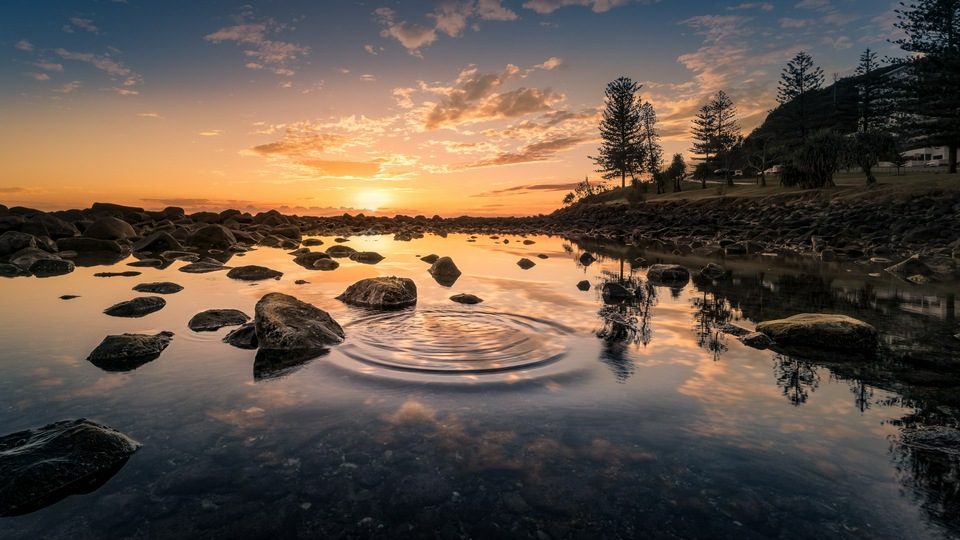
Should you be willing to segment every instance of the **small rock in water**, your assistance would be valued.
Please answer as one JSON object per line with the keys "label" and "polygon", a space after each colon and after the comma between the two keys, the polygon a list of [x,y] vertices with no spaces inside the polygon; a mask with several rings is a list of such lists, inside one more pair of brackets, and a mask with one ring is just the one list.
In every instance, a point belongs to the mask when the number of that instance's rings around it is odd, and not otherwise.
{"label": "small rock in water", "polygon": [[174,335],[172,332],[164,331],[154,335],[136,334],[108,335],[90,354],[86,359],[105,371],[130,371],[159,357],[160,353],[168,346]]}
{"label": "small rock in water", "polygon": [[451,296],[449,299],[455,302],[466,304],[477,304],[483,302],[482,299],[472,294],[466,293],[461,293]]}
{"label": "small rock in water", "polygon": [[543,254],[538,254],[537,257],[541,259],[548,259],[549,257],[547,255]]}
{"label": "small rock in water", "polygon": [[66,294],[68,295],[63,295],[59,297],[62,300],[69,300],[81,297],[78,295]]}
{"label": "small rock in water", "polygon": [[326,252],[330,257],[337,258],[347,258],[358,251],[348,246],[342,245],[334,245],[327,249]]}
{"label": "small rock in water", "polygon": [[134,277],[142,274],[142,272],[136,271],[125,271],[121,272],[105,272],[95,273],[93,277]]}
{"label": "small rock in water", "polygon": [[738,338],[743,344],[756,349],[766,349],[774,344],[773,340],[768,336],[760,332],[751,332]]}
{"label": "small rock in water", "polygon": [[461,275],[461,271],[459,269],[449,256],[444,256],[436,260],[432,265],[428,271],[440,285],[449,287],[453,285]]}
{"label": "small rock in water", "polygon": [[368,252],[359,252],[351,254],[349,258],[354,261],[366,264],[375,264],[383,260],[384,256],[380,255],[379,253],[373,252]]}
{"label": "small rock in water", "polygon": [[248,265],[233,268],[227,273],[227,277],[240,280],[249,281],[257,281],[271,279],[279,280],[283,273],[263,266],[255,265]]}
{"label": "small rock in water", "polygon": [[584,266],[588,266],[597,260],[590,252],[585,252],[579,258],[579,263]]}
{"label": "small rock in water", "polygon": [[361,280],[349,286],[345,292],[335,298],[349,304],[354,305],[389,309],[400,308],[417,304],[417,289],[415,283],[410,278],[388,277],[378,277]]}
{"label": "small rock in water", "polygon": [[726,270],[721,266],[715,263],[708,263],[705,267],[701,269],[701,274],[709,279],[720,279],[726,274]]}
{"label": "small rock in water", "polygon": [[222,341],[236,347],[243,349],[258,349],[258,342],[256,332],[255,323],[249,322],[231,331],[224,337]]}
{"label": "small rock in water", "polygon": [[608,282],[609,283],[604,283],[601,294],[604,302],[608,304],[613,303],[620,303],[634,298],[634,293],[619,284]]}
{"label": "small rock in water", "polygon": [[147,258],[127,263],[127,266],[134,267],[159,267],[164,265],[164,261],[160,259],[151,258]]}
{"label": "small rock in water", "polygon": [[649,281],[655,285],[664,286],[674,288],[683,287],[689,282],[690,278],[689,272],[684,266],[673,264],[654,264],[649,267],[647,277]]}
{"label": "small rock in water", "polygon": [[164,299],[158,296],[149,296],[147,297],[140,297],[130,300],[118,303],[104,310],[104,313],[110,316],[136,318],[144,316],[162,309],[166,303]]}
{"label": "small rock in water", "polygon": [[537,242],[528,239],[521,242],[525,245],[531,245],[536,243]]}
{"label": "small rock in water", "polygon": [[194,315],[188,323],[188,327],[195,332],[211,331],[215,331],[227,326],[236,326],[244,324],[251,319],[247,314],[235,309],[209,309]]}
{"label": "small rock in water", "polygon": [[301,285],[308,284],[309,282],[303,279],[298,279],[293,282],[297,285]]}
{"label": "small rock in water", "polygon": [[326,258],[328,259],[319,259],[314,263],[313,268],[318,270],[325,271],[330,271],[334,270],[340,266],[339,262],[332,259]]}
{"label": "small rock in water", "polygon": [[228,270],[230,267],[225,266],[222,262],[209,258],[205,258],[198,261],[183,266],[178,269],[179,271],[187,273],[206,273],[218,271]]}
{"label": "small rock in water", "polygon": [[184,287],[178,284],[170,282],[151,282],[149,283],[142,283],[133,287],[133,290],[138,292],[154,294],[173,294],[183,290]]}
{"label": "small rock in water", "polygon": [[529,269],[535,266],[537,264],[531,260],[527,258],[521,258],[516,264],[525,270]]}
{"label": "small rock in water", "polygon": [[433,264],[434,263],[441,257],[435,254],[431,254],[420,258],[420,260],[429,264]]}
{"label": "small rock in water", "polygon": [[577,288],[581,291],[589,291],[589,290],[591,286],[590,282],[586,280],[580,280],[576,285]]}
{"label": "small rock in water", "polygon": [[876,329],[871,325],[848,316],[836,314],[805,313],[781,319],[761,322],[756,325],[757,331],[766,334],[780,345],[796,345],[810,347],[821,347],[835,349],[872,349],[876,347],[878,335]]}

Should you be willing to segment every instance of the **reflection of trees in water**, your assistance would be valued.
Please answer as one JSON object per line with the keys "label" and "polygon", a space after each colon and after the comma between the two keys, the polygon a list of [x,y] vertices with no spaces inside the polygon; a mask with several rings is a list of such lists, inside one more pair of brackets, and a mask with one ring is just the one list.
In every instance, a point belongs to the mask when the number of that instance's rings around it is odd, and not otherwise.
{"label": "reflection of trees in water", "polygon": [[952,530],[960,529],[960,434],[954,422],[954,427],[925,424],[908,421],[891,446],[891,453],[898,472],[899,481],[912,490],[923,508],[935,521],[939,521]]}
{"label": "reflection of trees in water", "polygon": [[714,361],[718,360],[722,354],[728,350],[726,343],[726,335],[718,328],[736,318],[736,313],[729,301],[723,295],[702,291],[702,296],[694,298],[692,303],[694,310],[694,330],[696,334],[698,346],[711,352]]}
{"label": "reflection of trees in water", "polygon": [[820,379],[816,365],[811,362],[785,355],[777,354],[774,359],[774,372],[777,384],[782,390],[785,397],[796,407],[807,402],[810,393],[814,392],[819,386]]}
{"label": "reflection of trees in water", "polygon": [[626,274],[624,261],[620,260],[619,273],[604,271],[602,285],[597,289],[602,291],[604,284],[615,284],[623,287],[631,293],[629,297],[605,299],[598,313],[603,325],[595,334],[603,340],[604,344],[600,359],[610,367],[618,381],[623,382],[634,374],[635,370],[630,352],[641,345],[646,347],[652,339],[651,322],[652,308],[657,304],[657,292],[654,286],[634,275],[632,267]]}

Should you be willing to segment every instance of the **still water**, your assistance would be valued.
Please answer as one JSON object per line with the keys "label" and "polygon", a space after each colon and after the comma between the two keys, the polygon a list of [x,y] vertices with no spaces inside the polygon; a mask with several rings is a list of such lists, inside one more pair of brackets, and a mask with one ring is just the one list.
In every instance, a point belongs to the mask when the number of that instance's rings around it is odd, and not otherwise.
{"label": "still water", "polygon": [[[228,266],[259,264],[284,272],[282,279],[249,283],[230,279],[224,273],[179,273],[180,261],[164,269],[106,266],[80,267],[68,276],[1,279],[0,435],[81,416],[115,427],[144,445],[114,477],[94,493],[76,495],[28,515],[0,519],[1,538],[650,538],[948,538],[960,536],[960,450],[910,443],[906,433],[934,425],[956,426],[960,358],[954,287],[922,287],[898,281],[877,268],[781,257],[700,258],[649,247],[590,244],[559,238],[449,234],[399,242],[388,236],[353,236],[346,245],[386,256],[376,266],[339,258],[342,266],[330,272],[303,269],[283,249],[263,248],[230,259]],[[235,308],[253,316],[255,302],[268,292],[284,292],[327,311],[344,327],[348,339],[319,358],[279,368],[257,364],[256,353],[220,342],[229,329],[199,333],[186,327],[192,315],[210,308]],[[751,349],[717,328],[727,322],[752,330],[756,322],[806,311],[847,313],[878,326],[883,343],[878,357],[858,360],[830,354],[809,358]],[[174,331],[173,343],[157,359],[129,372],[105,372],[85,359],[107,334]],[[417,283],[419,300],[414,308],[384,312],[349,307],[334,298],[359,279],[377,276],[407,276]],[[167,307],[141,318],[114,318],[101,313],[110,305],[139,296],[133,285],[172,280],[185,290],[165,297]],[[658,262],[683,263],[695,277],[683,288],[660,287],[646,280],[646,265]],[[464,274],[449,287],[435,282],[419,257],[433,253],[452,257]],[[637,292],[628,304],[605,305],[599,290],[611,280]],[[729,270],[719,281],[700,278],[699,269],[713,261]],[[473,293],[485,301],[469,306],[448,300],[455,293]],[[142,271],[136,277],[94,277],[99,271]],[[537,263],[527,271],[515,264],[523,256]],[[585,267],[578,258],[587,251],[598,259]]]}

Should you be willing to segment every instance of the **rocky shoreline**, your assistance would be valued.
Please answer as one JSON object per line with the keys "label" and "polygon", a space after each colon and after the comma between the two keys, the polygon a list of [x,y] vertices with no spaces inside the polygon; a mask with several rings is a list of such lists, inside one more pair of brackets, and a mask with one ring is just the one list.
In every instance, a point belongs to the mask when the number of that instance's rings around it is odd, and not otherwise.
{"label": "rocky shoreline", "polygon": [[827,260],[898,262],[912,255],[938,258],[955,272],[960,255],[960,193],[932,191],[895,201],[864,197],[836,197],[834,193],[820,191],[756,198],[723,197],[642,202],[638,204],[576,204],[546,215],[504,218],[417,216],[384,217],[346,214],[332,217],[289,216],[275,210],[253,214],[236,211],[186,213],[182,208],[170,207],[157,211],[106,203],[94,203],[89,209],[48,212],[22,207],[0,206],[0,275],[57,275],[72,271],[72,265],[110,264],[133,254],[141,265],[163,266],[166,258],[189,258],[198,252],[222,261],[233,253],[261,246],[298,249],[304,236],[338,236],[392,234],[395,240],[409,240],[431,233],[554,235],[641,245],[655,243],[678,254],[723,252],[729,255],[756,253],[806,253]]}

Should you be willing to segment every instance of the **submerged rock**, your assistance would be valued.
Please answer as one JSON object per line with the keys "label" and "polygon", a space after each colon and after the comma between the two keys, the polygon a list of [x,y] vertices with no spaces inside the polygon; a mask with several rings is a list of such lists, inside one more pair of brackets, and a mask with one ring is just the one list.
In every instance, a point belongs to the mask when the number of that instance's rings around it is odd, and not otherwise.
{"label": "submerged rock", "polygon": [[340,295],[335,298],[348,304],[367,307],[390,309],[402,308],[416,304],[417,300],[417,288],[414,282],[409,278],[387,277],[375,277],[361,280],[351,285]]}
{"label": "submerged rock", "polygon": [[228,326],[236,326],[244,324],[251,319],[248,315],[239,310],[233,309],[210,309],[199,313],[193,316],[188,323],[188,327],[195,332],[211,331],[215,331]]}
{"label": "submerged rock", "polygon": [[227,277],[234,279],[249,281],[256,281],[270,279],[280,279],[283,273],[263,266],[255,265],[248,265],[233,268],[227,273]]}
{"label": "submerged rock", "polygon": [[[332,261],[331,257],[327,253],[319,252],[312,252],[308,251],[306,252],[298,253],[293,260],[296,264],[308,269],[317,269],[316,263],[323,260]],[[337,263],[338,267],[339,263]]]}
{"label": "submerged rock", "polygon": [[874,349],[877,344],[877,332],[874,327],[866,323],[845,315],[808,313],[795,315],[787,318],[762,322],[757,324],[756,329],[770,337],[779,345],[796,345],[808,347],[820,347],[836,349]]}
{"label": "submerged rock", "polygon": [[104,313],[110,316],[136,318],[144,316],[162,309],[166,303],[164,299],[158,296],[148,296],[146,297],[140,297],[130,300],[118,303],[104,310]]}
{"label": "submerged rock", "polygon": [[150,283],[142,283],[133,287],[133,290],[138,292],[154,294],[172,294],[183,290],[184,287],[178,284],[170,282],[152,282]]}
{"label": "submerged rock", "polygon": [[684,266],[673,264],[654,264],[649,267],[647,277],[649,281],[655,285],[665,286],[673,288],[686,286],[690,279],[690,275],[688,270]]}
{"label": "submerged rock", "polygon": [[137,368],[146,363],[158,358],[160,354],[170,343],[174,334],[166,330],[154,335],[136,334],[108,335],[90,354],[86,359],[105,371],[129,371]]}
{"label": "submerged rock", "polygon": [[590,252],[585,252],[578,259],[581,265],[588,266],[597,260]]}
{"label": "submerged rock", "polygon": [[340,343],[346,338],[341,326],[326,312],[310,304],[301,301],[291,296],[280,293],[269,293],[261,298],[256,305],[254,319],[258,344],[260,350],[305,351],[309,354],[325,349],[328,345]]}
{"label": "submerged rock", "polygon": [[178,269],[179,271],[187,273],[206,273],[227,270],[231,267],[226,266],[221,262],[211,258],[205,258],[203,259],[183,266]]}
{"label": "submerged rock", "polygon": [[313,268],[318,270],[325,271],[330,271],[334,270],[340,266],[339,262],[336,261],[329,258],[324,259],[319,259],[314,263]]}
{"label": "submerged rock", "polygon": [[475,295],[467,293],[461,293],[451,296],[449,299],[455,302],[466,304],[477,304],[483,302],[483,300]]}
{"label": "submerged rock", "polygon": [[23,515],[53,504],[72,494],[89,493],[99,488],[121,469],[129,457],[141,447],[139,443],[112,428],[84,419],[52,423],[41,428],[22,431],[0,437],[0,517]]}

